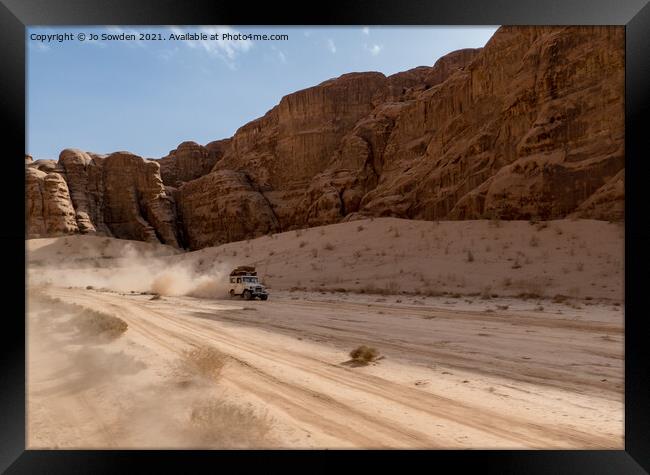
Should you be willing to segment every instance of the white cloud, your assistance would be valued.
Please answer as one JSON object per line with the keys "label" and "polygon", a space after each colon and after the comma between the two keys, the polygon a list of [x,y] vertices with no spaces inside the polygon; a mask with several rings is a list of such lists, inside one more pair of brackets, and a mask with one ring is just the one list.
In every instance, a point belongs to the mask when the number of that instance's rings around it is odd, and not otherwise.
{"label": "white cloud", "polygon": [[248,51],[253,47],[253,42],[249,40],[226,40],[222,39],[224,32],[235,35],[240,32],[228,26],[191,28],[186,29],[175,26],[171,28],[171,32],[177,35],[192,33],[205,33],[209,37],[212,35],[218,35],[219,40],[183,40],[182,42],[190,48],[202,50],[211,56],[221,59],[226,62],[229,67],[234,68],[234,61],[239,55]]}
{"label": "white cloud", "polygon": [[174,48],[159,51],[157,54],[158,57],[164,61],[168,61],[172,59],[173,56],[179,51],[179,47],[172,47]]}
{"label": "white cloud", "polygon": [[369,35],[370,33],[369,27],[365,27],[363,28],[362,29],[362,33],[366,35]]}
{"label": "white cloud", "polygon": [[334,42],[330,37],[327,41],[327,46],[331,53],[335,54],[337,50]]}
{"label": "white cloud", "polygon": [[374,44],[370,46],[369,47],[367,44],[363,47],[368,51],[369,51],[371,55],[376,56],[380,53],[383,48],[383,46],[382,45]]}

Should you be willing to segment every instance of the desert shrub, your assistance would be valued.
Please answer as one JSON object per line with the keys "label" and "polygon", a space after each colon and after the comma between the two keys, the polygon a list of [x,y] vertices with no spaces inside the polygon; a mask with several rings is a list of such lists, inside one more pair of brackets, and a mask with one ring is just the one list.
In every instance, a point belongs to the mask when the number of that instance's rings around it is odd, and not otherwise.
{"label": "desert shrub", "polygon": [[379,352],[376,348],[365,346],[367,345],[361,345],[355,349],[350,352],[350,356],[352,360],[358,363],[367,364],[375,360],[379,356]]}
{"label": "desert shrub", "polygon": [[214,399],[200,403],[193,407],[190,413],[190,421],[196,433],[198,445],[213,448],[258,448],[269,444],[267,437],[272,421],[265,415],[256,415],[252,409],[224,401]]}
{"label": "desert shrub", "polygon": [[533,247],[538,247],[540,243],[540,241],[538,237],[536,236],[532,236],[529,242],[530,246]]}
{"label": "desert shrub", "polygon": [[470,251],[472,250],[468,250],[467,253],[466,261],[468,262],[472,262],[474,261],[474,257],[472,252]]}
{"label": "desert shrub", "polygon": [[161,298],[162,297],[158,294],[156,294],[152,296],[149,300],[160,300]]}
{"label": "desert shrub", "polygon": [[318,257],[318,250],[315,248],[314,247],[311,251],[312,257],[314,258]]}
{"label": "desert shrub", "polygon": [[395,293],[397,292],[399,288],[399,284],[395,281],[394,280],[390,280],[387,284],[386,286],[386,290],[391,293]]}
{"label": "desert shrub", "polygon": [[125,332],[128,328],[127,323],[118,317],[88,309],[86,309],[76,315],[72,322],[73,326],[81,333],[85,335],[109,339],[113,339],[117,338]]}
{"label": "desert shrub", "polygon": [[363,225],[359,225],[358,227],[357,225],[357,232],[360,232],[364,230],[365,229]]}
{"label": "desert shrub", "polygon": [[302,248],[306,246],[307,244],[307,242],[306,241],[302,241],[299,243],[299,247]]}
{"label": "desert shrub", "polygon": [[491,297],[491,286],[487,286],[482,290],[481,294],[481,298],[484,300],[490,299]]}
{"label": "desert shrub", "polygon": [[568,296],[560,294],[557,294],[553,297],[552,302],[555,303],[563,303],[567,301],[568,300]]}
{"label": "desert shrub", "polygon": [[184,352],[183,356],[183,360],[187,369],[209,379],[217,379],[227,360],[227,356],[212,347],[202,346]]}
{"label": "desert shrub", "polygon": [[330,251],[334,249],[334,246],[329,242],[327,242],[323,247],[323,249],[328,250]]}

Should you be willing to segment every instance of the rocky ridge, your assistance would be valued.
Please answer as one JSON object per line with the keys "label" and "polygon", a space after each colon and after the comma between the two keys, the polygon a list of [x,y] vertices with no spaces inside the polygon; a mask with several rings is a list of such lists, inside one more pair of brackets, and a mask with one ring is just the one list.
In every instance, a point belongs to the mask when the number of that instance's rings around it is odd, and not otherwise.
{"label": "rocky ridge", "polygon": [[390,76],[375,72],[347,74],[286,96],[264,116],[242,126],[231,138],[202,145],[186,141],[160,160],[147,160],[124,151],[102,156],[75,150],[63,150],[58,162],[26,159],[27,237],[74,233],[96,233],[196,249],[281,231],[371,216],[390,216],[414,219],[555,219],[569,216],[613,220],[624,219],[624,29],[619,27],[501,27],[483,48],[455,51],[439,59],[432,67],[420,67]]}

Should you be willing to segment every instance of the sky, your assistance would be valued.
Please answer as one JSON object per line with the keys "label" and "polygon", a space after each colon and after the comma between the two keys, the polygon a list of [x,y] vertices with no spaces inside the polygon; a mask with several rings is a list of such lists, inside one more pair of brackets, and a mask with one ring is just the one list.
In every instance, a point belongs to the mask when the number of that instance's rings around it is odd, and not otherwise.
{"label": "sky", "polygon": [[[27,127],[26,152],[36,159],[56,159],[64,148],[76,148],[97,153],[108,153],[125,150],[147,158],[161,158],[183,141],[191,140],[202,144],[232,136],[239,127],[267,112],[285,95],[349,72],[378,71],[387,75],[424,65],[431,66],[441,56],[457,49],[483,47],[498,27],[364,27],[311,27],[167,26],[161,27],[108,26],[104,27],[29,27],[27,31]],[[237,35],[287,35],[288,39],[266,41]],[[135,35],[135,39],[110,39],[101,35]],[[192,39],[179,36],[188,33],[207,35],[207,39]],[[140,40],[140,34],[149,34],[158,39]]]}

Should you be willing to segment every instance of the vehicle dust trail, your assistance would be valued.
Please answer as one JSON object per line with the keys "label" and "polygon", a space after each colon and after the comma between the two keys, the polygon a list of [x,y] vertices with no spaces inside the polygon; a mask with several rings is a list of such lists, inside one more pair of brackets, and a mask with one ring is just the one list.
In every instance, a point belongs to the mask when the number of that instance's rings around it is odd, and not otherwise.
{"label": "vehicle dust trail", "polygon": [[[373,306],[347,302],[296,302],[282,298],[267,302],[247,302],[245,307],[233,301],[216,301],[179,297],[150,301],[149,297],[74,289],[48,288],[49,295],[93,309],[107,311],[129,323],[128,338],[139,347],[155,352],[157,358],[174,362],[189,348],[199,345],[216,349],[228,358],[220,377],[220,389],[231,399],[266,408],[273,423],[270,433],[283,447],[556,448],[620,448],[622,444],[622,397],[616,397],[620,368],[618,331],[583,322],[584,327],[566,333],[567,328],[556,329],[511,315],[514,325],[471,312],[441,312],[425,308],[434,319],[426,319],[413,308],[383,304],[391,318],[383,317]],[[597,362],[612,380],[599,389],[594,388],[597,375],[572,378],[569,371],[559,371],[568,355],[578,364],[587,364],[588,352],[599,348],[604,353]],[[389,358],[363,369],[344,365],[351,343],[362,339],[374,344]],[[448,341],[443,351],[425,351],[426,344],[416,341],[418,332],[434,346],[442,339],[431,339],[431,325]],[[502,352],[520,352],[524,347],[533,363],[505,359]],[[475,359],[473,371],[467,361],[460,365],[454,357],[463,354]],[[555,386],[539,383],[545,373],[557,379]],[[489,338],[475,335],[486,324],[491,326]],[[515,372],[533,371],[529,378],[518,377]],[[559,352],[552,357],[547,355],[549,344]],[[521,342],[527,330],[536,332]]]}
{"label": "vehicle dust trail", "polygon": [[151,345],[142,345],[130,338],[133,329],[110,310],[99,311],[49,298],[32,291],[29,297],[27,379],[27,447],[35,448],[259,448],[276,446],[267,435],[270,425],[264,414],[229,400],[217,383],[225,356],[213,349],[193,346],[178,348],[173,357]]}
{"label": "vehicle dust trail", "polygon": [[[52,256],[48,256],[49,261],[46,267],[32,267],[28,276],[30,286],[51,285],[66,287],[88,287],[123,292],[148,292],[168,296],[181,296],[185,295],[208,298],[221,298],[227,296],[227,277],[229,269],[227,264],[214,263],[208,268],[197,270],[193,264],[181,261],[170,262],[163,257],[136,248],[131,242],[112,254],[103,256],[110,261],[110,269],[98,265],[103,261],[95,256],[93,261],[97,266],[88,266],[84,259],[80,259],[85,265],[75,265],[75,260],[71,258],[72,264],[64,261],[52,266]],[[105,239],[106,244],[97,246],[101,257],[102,248],[112,243],[110,239]]]}

